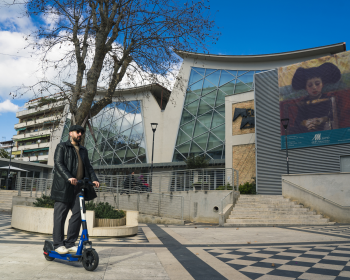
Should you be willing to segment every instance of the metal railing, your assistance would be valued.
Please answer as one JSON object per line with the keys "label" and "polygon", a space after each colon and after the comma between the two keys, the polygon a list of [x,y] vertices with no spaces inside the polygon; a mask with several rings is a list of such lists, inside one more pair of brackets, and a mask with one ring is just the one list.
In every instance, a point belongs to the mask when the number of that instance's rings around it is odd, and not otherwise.
{"label": "metal railing", "polygon": [[158,193],[178,191],[199,190],[215,190],[220,187],[220,189],[238,189],[239,180],[238,175],[238,171],[231,168],[209,168],[205,169],[196,169],[171,171],[155,172],[151,175],[150,173],[130,175],[97,175],[102,186],[118,188],[120,189],[124,188],[134,190],[145,191],[147,190]]}
{"label": "metal railing", "polygon": [[16,190],[18,190],[18,196],[41,197],[39,196],[46,195],[50,195],[51,191],[52,183],[52,179],[38,178],[34,178],[18,177],[16,181]]}
{"label": "metal railing", "polygon": [[221,200],[221,211],[219,212],[223,213],[225,207],[229,204],[233,204],[233,191],[229,193]]}

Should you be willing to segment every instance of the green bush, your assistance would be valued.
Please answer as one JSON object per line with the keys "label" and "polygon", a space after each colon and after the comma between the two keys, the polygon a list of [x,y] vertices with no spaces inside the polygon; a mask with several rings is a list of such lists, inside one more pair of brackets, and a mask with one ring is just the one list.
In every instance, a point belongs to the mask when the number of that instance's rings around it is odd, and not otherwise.
{"label": "green bush", "polygon": [[229,190],[233,190],[233,188],[230,184],[230,183],[225,184],[227,185],[219,186],[215,189],[218,190],[225,190],[225,189]]}
{"label": "green bush", "polygon": [[101,202],[97,204],[96,204],[91,201],[85,204],[86,210],[90,210],[95,211],[95,216],[96,218],[107,219],[119,219],[125,217],[125,212],[122,210],[116,210],[107,202]]}
{"label": "green bush", "polygon": [[240,184],[239,189],[240,193],[243,194],[256,194],[256,183],[255,178],[253,178],[253,182],[247,182],[242,185],[243,184]]}
{"label": "green bush", "polygon": [[50,196],[43,195],[41,198],[36,198],[36,202],[33,203],[34,207],[53,208],[54,208],[54,205],[55,201],[50,198]]}

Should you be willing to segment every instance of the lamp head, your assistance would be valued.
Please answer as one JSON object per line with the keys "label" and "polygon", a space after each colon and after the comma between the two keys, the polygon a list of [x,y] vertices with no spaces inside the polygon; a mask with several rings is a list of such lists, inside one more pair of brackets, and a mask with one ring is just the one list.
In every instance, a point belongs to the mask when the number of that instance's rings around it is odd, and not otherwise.
{"label": "lamp head", "polygon": [[287,129],[289,122],[289,118],[283,118],[285,119],[281,119],[281,122],[285,130],[286,129]]}
{"label": "lamp head", "polygon": [[158,123],[151,123],[152,131],[155,132],[157,127]]}

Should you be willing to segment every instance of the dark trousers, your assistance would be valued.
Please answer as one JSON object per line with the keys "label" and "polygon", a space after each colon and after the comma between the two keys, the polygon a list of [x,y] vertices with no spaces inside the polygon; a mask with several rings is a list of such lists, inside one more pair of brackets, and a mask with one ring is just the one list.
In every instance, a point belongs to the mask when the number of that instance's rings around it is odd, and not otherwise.
{"label": "dark trousers", "polygon": [[[68,203],[60,202],[56,201],[54,205],[54,218],[53,239],[54,247],[55,249],[61,246],[65,246],[68,248],[75,246],[75,243],[78,238],[81,225],[81,217],[80,208],[79,195],[76,195],[74,202]],[[64,226],[69,210],[72,210],[72,215],[69,221],[67,236],[67,240],[64,240]]]}

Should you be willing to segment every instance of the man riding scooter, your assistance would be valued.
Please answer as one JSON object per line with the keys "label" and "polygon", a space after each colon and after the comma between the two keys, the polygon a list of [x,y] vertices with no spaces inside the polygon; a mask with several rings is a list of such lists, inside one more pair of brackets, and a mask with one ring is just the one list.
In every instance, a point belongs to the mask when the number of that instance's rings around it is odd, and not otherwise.
{"label": "man riding scooter", "polygon": [[[85,131],[80,125],[72,125],[69,130],[70,139],[57,145],[54,157],[54,167],[55,171],[51,193],[51,198],[55,200],[54,209],[54,217],[53,242],[55,251],[60,254],[74,253],[78,252],[75,243],[78,238],[81,225],[81,219],[79,199],[80,188],[78,187],[77,182],[85,177],[89,178],[98,188],[100,186],[96,175],[89,161],[87,149],[79,144]],[[90,187],[84,190],[84,195],[86,202],[97,197],[94,187]],[[64,239],[64,225],[69,210],[73,211],[69,223],[66,241]]]}

